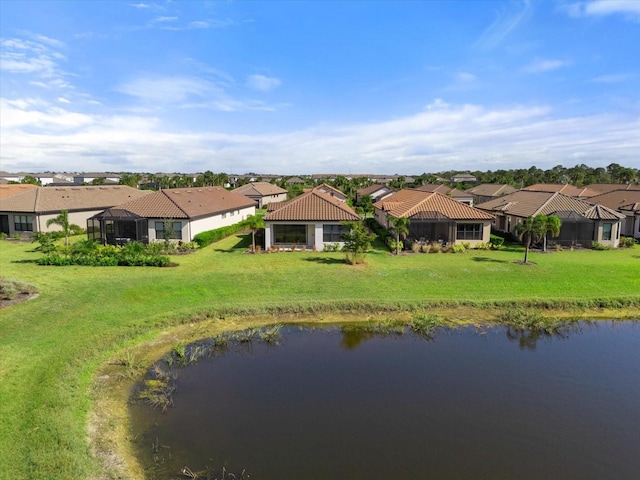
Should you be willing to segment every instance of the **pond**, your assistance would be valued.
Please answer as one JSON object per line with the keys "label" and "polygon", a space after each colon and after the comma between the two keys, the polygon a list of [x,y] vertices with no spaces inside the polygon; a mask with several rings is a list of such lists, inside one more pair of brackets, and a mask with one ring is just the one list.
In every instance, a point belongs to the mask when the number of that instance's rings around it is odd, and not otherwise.
{"label": "pond", "polygon": [[443,329],[428,337],[408,333],[375,335],[351,328],[283,328],[277,345],[266,341],[231,342],[225,352],[201,357],[197,363],[181,369],[175,363],[171,369],[177,376],[172,408],[154,409],[141,402],[131,404],[135,439],[151,478],[185,478],[180,472],[219,471],[223,466],[239,478],[243,470],[256,480],[433,478],[438,479],[501,478],[536,479],[572,478],[589,479],[637,479],[640,471],[640,322],[578,322],[558,335],[538,337],[500,327]]}

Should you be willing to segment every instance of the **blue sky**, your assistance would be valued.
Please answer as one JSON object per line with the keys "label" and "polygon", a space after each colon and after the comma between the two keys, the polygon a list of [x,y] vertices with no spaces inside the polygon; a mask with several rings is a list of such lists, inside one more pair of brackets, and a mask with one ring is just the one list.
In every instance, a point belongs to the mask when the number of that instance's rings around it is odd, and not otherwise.
{"label": "blue sky", "polygon": [[594,167],[615,163],[640,169],[640,0],[538,1],[154,1],[0,1],[1,60],[0,65],[0,169],[7,171],[93,171],[271,173],[285,174],[340,173],[416,174],[452,170],[490,170],[584,164]]}

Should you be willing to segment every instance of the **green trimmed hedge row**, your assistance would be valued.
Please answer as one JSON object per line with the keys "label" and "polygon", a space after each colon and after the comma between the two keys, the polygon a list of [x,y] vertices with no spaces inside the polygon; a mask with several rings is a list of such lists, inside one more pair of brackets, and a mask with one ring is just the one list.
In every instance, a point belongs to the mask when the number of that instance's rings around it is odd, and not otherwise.
{"label": "green trimmed hedge row", "polygon": [[214,242],[218,241],[244,230],[248,229],[248,225],[246,221],[242,221],[236,224],[207,231],[198,234],[194,236],[193,241],[197,243],[202,248],[207,246]]}

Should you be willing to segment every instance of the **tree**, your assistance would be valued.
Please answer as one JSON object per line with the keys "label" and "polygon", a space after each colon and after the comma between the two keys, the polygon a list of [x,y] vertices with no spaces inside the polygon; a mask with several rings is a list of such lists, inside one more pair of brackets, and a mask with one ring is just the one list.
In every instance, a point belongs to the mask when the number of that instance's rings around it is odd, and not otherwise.
{"label": "tree", "polygon": [[255,235],[259,229],[265,228],[265,224],[262,215],[251,215],[246,218],[246,222],[248,226],[252,232],[252,252],[256,252],[255,239]]}
{"label": "tree", "polygon": [[357,210],[360,215],[365,218],[370,215],[374,213],[373,201],[373,197],[370,195],[363,195],[360,199]]}
{"label": "tree", "polygon": [[396,255],[400,254],[399,253],[400,247],[400,237],[405,238],[409,231],[408,224],[409,226],[409,219],[405,217],[399,217],[397,218],[390,215],[388,218],[391,224],[390,229],[395,235],[395,242]]}
{"label": "tree", "polygon": [[139,183],[142,179],[141,175],[137,173],[129,174],[130,173],[121,174],[119,184],[122,185],[126,185],[137,189]]}
{"label": "tree", "polygon": [[536,216],[537,222],[543,232],[542,231],[543,245],[543,251],[547,252],[546,251],[547,241],[547,234],[549,234],[553,239],[559,235],[562,224],[561,220],[558,216],[554,215],[545,216],[545,215],[540,214]]}
{"label": "tree", "polygon": [[25,184],[31,184],[39,186],[42,186],[41,181],[31,175],[27,175],[25,176],[24,176],[20,183]]}
{"label": "tree", "polygon": [[49,219],[46,223],[47,227],[53,224],[59,225],[62,229],[65,236],[65,246],[69,246],[69,237],[71,233],[71,224],[69,223],[68,212],[67,210],[62,210],[59,215],[53,218]]}
{"label": "tree", "polygon": [[515,233],[522,236],[525,247],[525,253],[524,264],[528,264],[528,256],[531,243],[534,238],[538,238],[546,233],[546,223],[542,217],[547,218],[543,215],[539,215],[535,217],[529,216],[523,221],[516,224],[514,228]]}
{"label": "tree", "polygon": [[364,255],[371,247],[371,243],[376,237],[376,235],[369,232],[362,222],[343,222],[346,232],[341,236],[344,243],[343,251],[345,252],[347,262],[352,265],[364,263]]}

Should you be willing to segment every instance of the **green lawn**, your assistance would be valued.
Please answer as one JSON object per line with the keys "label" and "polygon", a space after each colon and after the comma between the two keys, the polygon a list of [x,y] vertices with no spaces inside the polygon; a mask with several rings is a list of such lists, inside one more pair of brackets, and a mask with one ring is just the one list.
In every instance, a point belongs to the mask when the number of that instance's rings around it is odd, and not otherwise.
{"label": "green lawn", "polygon": [[87,420],[96,370],[125,347],[153,338],[169,327],[214,312],[262,312],[272,310],[323,310],[335,305],[345,308],[368,305],[383,308],[424,305],[477,305],[510,302],[587,303],[597,299],[613,304],[616,299],[632,307],[625,312],[637,316],[640,303],[640,248],[606,251],[566,251],[543,254],[532,252],[529,259],[537,264],[525,267],[511,262],[524,259],[522,248],[510,248],[503,251],[472,251],[465,254],[422,254],[393,256],[379,249],[367,255],[367,265],[349,266],[342,262],[343,254],[309,252],[243,255],[251,236],[234,236],[191,255],[175,257],[178,268],[105,267],[41,267],[32,262],[39,255],[32,251],[35,244],[0,241],[0,275],[35,285],[41,294],[38,298],[0,311],[0,479],[63,479],[99,477],[99,465],[91,456],[87,438]]}

